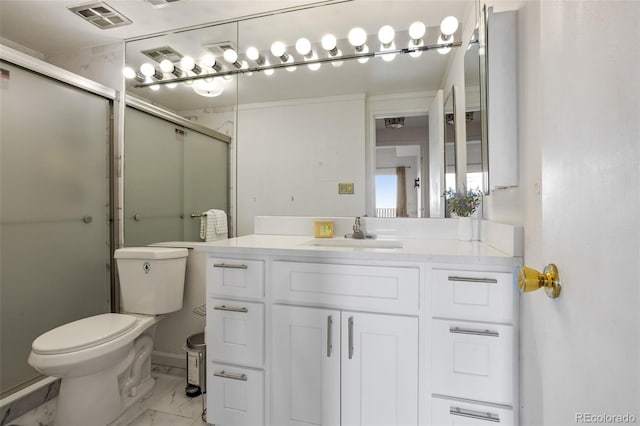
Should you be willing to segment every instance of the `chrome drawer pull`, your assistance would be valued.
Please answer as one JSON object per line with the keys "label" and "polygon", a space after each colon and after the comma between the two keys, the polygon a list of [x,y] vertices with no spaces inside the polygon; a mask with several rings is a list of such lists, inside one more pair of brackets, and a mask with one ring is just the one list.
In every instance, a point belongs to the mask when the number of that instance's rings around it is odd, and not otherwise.
{"label": "chrome drawer pull", "polygon": [[247,381],[247,377],[246,374],[242,374],[228,373],[223,370],[214,373],[214,376],[230,379],[243,381]]}
{"label": "chrome drawer pull", "polygon": [[249,310],[245,307],[229,307],[225,305],[217,305],[219,306],[214,306],[214,310],[218,310],[236,312],[247,313],[248,311]]}
{"label": "chrome drawer pull", "polygon": [[482,412],[471,410],[463,409],[459,407],[450,407],[450,415],[465,417],[480,420],[500,423],[499,415],[487,412]]}
{"label": "chrome drawer pull", "polygon": [[220,263],[212,265],[215,268],[222,268],[241,269],[246,269],[249,267],[245,264],[233,264]]}
{"label": "chrome drawer pull", "polygon": [[348,322],[348,359],[353,359],[354,349],[354,341],[353,328],[354,322],[353,317],[349,317]]}
{"label": "chrome drawer pull", "polygon": [[459,334],[463,334],[483,336],[494,337],[499,337],[499,333],[497,331],[485,330],[470,329],[457,327],[450,327],[450,333]]}
{"label": "chrome drawer pull", "polygon": [[327,319],[327,325],[328,329],[327,334],[327,357],[331,357],[332,349],[332,317],[330,314]]}
{"label": "chrome drawer pull", "polygon": [[483,283],[490,283],[497,284],[497,279],[491,278],[479,278],[469,277],[453,276],[449,276],[448,279],[450,281],[468,282]]}

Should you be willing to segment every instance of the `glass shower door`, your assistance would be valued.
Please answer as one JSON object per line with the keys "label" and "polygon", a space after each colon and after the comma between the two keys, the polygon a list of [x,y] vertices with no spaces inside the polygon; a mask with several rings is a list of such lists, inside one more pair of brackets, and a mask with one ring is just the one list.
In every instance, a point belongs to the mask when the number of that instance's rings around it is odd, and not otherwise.
{"label": "glass shower door", "polygon": [[27,364],[32,341],[41,334],[62,324],[110,310],[109,184],[110,174],[109,162],[111,101],[1,61],[0,66],[7,77],[0,88],[0,218],[1,222],[0,235],[0,392],[5,395],[29,384],[41,376]]}

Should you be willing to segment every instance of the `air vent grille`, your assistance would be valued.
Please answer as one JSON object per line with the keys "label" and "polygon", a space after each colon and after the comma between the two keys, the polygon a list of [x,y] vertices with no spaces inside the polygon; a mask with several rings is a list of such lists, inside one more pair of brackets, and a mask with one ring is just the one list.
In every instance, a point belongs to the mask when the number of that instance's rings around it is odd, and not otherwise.
{"label": "air vent grille", "polygon": [[155,8],[160,8],[165,7],[171,4],[179,2],[183,2],[187,0],[145,0]]}
{"label": "air vent grille", "polygon": [[68,10],[101,29],[109,29],[130,24],[133,22],[102,1],[92,3],[69,7]]}
{"label": "air vent grille", "polygon": [[148,49],[140,52],[158,63],[165,59],[167,59],[173,63],[177,63],[182,59],[183,55],[178,52],[170,46],[163,46],[158,48]]}
{"label": "air vent grille", "polygon": [[202,45],[207,49],[212,52],[216,56],[222,56],[225,50],[231,49],[238,52],[237,46],[233,42],[229,41],[224,41],[222,42],[209,43]]}

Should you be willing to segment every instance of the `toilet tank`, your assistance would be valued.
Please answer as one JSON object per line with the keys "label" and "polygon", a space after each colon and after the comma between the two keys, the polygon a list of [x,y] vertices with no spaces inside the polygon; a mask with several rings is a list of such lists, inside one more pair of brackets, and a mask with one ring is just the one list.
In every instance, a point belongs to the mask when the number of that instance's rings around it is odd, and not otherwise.
{"label": "toilet tank", "polygon": [[114,257],[117,264],[121,293],[121,299],[123,310],[128,313],[133,313],[154,315],[172,312],[182,309],[185,277],[186,259],[188,255],[188,250],[184,248],[144,247],[129,247],[115,250]]}

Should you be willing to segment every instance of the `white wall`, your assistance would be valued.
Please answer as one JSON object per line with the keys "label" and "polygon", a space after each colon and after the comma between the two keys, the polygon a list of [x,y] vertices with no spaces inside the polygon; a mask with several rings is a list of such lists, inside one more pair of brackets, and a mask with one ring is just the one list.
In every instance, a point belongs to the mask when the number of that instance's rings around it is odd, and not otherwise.
{"label": "white wall", "polygon": [[[363,95],[287,101],[238,106],[237,147],[237,236],[253,233],[253,217],[261,215],[327,216],[362,216],[365,211],[365,100]],[[338,195],[338,183],[354,183],[354,195]]]}

